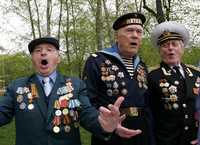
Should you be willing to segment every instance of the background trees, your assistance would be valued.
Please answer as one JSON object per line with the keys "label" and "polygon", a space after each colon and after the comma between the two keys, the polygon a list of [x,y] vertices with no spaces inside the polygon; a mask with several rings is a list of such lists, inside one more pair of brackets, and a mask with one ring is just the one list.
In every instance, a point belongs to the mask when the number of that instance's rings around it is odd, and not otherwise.
{"label": "background trees", "polygon": [[[5,52],[10,51],[13,56],[13,51],[24,54],[27,54],[27,44],[31,39],[43,36],[50,35],[57,37],[60,41],[63,60],[62,64],[60,66],[60,70],[69,75],[81,76],[81,73],[84,62],[88,55],[93,52],[109,46],[114,42],[114,33],[112,29],[112,24],[116,17],[127,12],[139,11],[145,14],[147,19],[145,26],[145,32],[143,44],[140,53],[149,66],[153,66],[159,62],[158,57],[153,58],[158,55],[156,50],[153,47],[150,42],[149,36],[154,25],[166,20],[176,20],[185,24],[190,31],[191,36],[190,48],[194,47],[198,48],[200,30],[198,28],[200,19],[199,18],[199,10],[200,2],[192,0],[134,0],[80,0],[76,1],[70,0],[47,0],[43,1],[37,0],[4,0],[0,2],[0,7],[5,16],[1,21],[5,23],[0,26],[0,30],[3,34],[7,33],[6,37],[12,40],[9,43],[13,45],[5,49]],[[183,60],[189,63],[197,63],[199,58],[195,56],[191,55],[194,50],[192,49],[185,55],[189,55]],[[18,61],[16,58],[10,58],[3,61],[8,64],[10,59],[14,59]],[[17,17],[16,23],[12,20]],[[14,67],[11,63],[9,67]],[[8,55],[3,57],[12,57]],[[199,50],[195,48],[195,52]],[[195,58],[189,58],[190,56]]]}

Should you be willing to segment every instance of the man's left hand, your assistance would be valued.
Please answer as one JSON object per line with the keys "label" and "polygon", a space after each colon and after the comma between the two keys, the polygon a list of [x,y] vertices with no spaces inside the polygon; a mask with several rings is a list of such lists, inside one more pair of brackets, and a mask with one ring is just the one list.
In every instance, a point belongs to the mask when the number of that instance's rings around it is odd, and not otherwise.
{"label": "man's left hand", "polygon": [[109,103],[108,108],[102,107],[102,106],[99,108],[100,114],[98,117],[99,123],[100,123],[102,128],[107,132],[112,132],[116,129],[118,125],[125,117],[124,115],[122,116],[120,116],[120,113],[119,108],[124,99],[124,97],[120,97],[115,101],[114,105]]}

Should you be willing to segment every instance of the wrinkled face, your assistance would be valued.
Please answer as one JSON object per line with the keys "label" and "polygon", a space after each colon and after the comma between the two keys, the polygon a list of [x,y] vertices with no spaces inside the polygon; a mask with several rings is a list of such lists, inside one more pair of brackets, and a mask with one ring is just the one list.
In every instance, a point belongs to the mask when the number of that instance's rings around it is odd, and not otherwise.
{"label": "wrinkled face", "polygon": [[125,57],[132,57],[138,53],[139,48],[141,44],[143,31],[143,27],[140,25],[127,25],[127,26],[120,28],[116,33],[116,38],[118,45],[120,55],[124,56]]}
{"label": "wrinkled face", "polygon": [[54,46],[50,44],[44,43],[45,44],[40,44],[36,46],[31,54],[32,60],[33,65],[36,70],[39,74],[43,76],[47,76],[53,72],[56,68],[60,61],[60,58],[58,50]]}
{"label": "wrinkled face", "polygon": [[167,41],[160,45],[160,54],[161,58],[166,64],[171,65],[176,65],[181,63],[181,59],[184,52],[184,46],[182,40],[167,40]]}

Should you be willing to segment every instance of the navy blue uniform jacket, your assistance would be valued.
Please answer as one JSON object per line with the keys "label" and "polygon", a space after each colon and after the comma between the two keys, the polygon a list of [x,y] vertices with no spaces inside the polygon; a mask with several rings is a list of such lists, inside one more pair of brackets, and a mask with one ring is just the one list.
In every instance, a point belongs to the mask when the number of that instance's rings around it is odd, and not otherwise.
{"label": "navy blue uniform jacket", "polygon": [[99,52],[94,53],[87,59],[84,70],[83,75],[83,79],[85,80],[87,87],[89,96],[92,104],[97,108],[101,106],[106,106],[111,103],[112,103],[120,96],[124,96],[125,99],[121,106],[121,110],[123,108],[135,107],[142,110],[138,115],[130,117],[131,116],[127,116],[126,120],[124,120],[122,124],[128,128],[141,129],[143,133],[130,139],[126,139],[119,137],[115,133],[109,142],[105,142],[93,136],[92,141],[92,145],[107,145],[105,144],[114,145],[132,144],[137,145],[150,145],[152,140],[151,135],[152,137],[151,128],[151,115],[148,104],[148,100],[147,77],[147,69],[145,65],[141,60],[139,56],[135,56],[133,59],[134,75],[132,78],[129,74],[124,64],[122,59],[119,55],[117,45],[114,45],[113,47],[105,49]]}

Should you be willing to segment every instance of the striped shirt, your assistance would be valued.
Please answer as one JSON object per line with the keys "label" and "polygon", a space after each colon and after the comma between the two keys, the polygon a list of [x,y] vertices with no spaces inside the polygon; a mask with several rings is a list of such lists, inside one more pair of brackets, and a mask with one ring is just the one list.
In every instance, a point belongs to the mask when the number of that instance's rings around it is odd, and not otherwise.
{"label": "striped shirt", "polygon": [[131,77],[132,78],[134,74],[133,60],[133,58],[128,58],[122,57],[123,62],[128,72]]}

